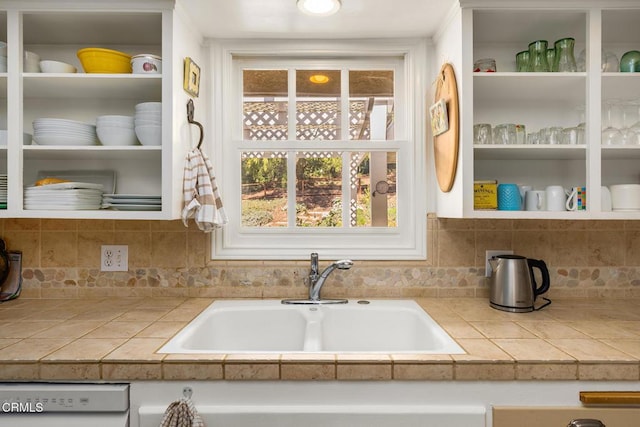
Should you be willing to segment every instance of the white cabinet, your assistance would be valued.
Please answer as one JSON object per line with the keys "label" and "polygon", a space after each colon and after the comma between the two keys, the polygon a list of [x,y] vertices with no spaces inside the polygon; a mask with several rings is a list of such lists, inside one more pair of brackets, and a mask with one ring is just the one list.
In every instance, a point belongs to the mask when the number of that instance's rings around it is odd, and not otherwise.
{"label": "white cabinet", "polygon": [[[80,1],[52,2],[8,1],[5,10],[0,10],[0,37],[8,43],[8,71],[0,74],[0,116],[0,128],[8,129],[9,141],[7,149],[0,148],[0,173],[8,173],[8,205],[6,211],[0,211],[0,216],[19,217],[153,219],[177,218],[181,201],[182,162],[191,142],[181,145],[179,136],[186,119],[186,96],[174,76],[182,77],[183,52],[192,49],[189,56],[200,57],[200,40],[182,36],[186,25],[174,9],[174,1],[139,0],[134,2]],[[158,146],[112,146],[22,145],[22,132],[33,134],[33,120],[40,118],[60,118],[95,124],[96,118],[102,115],[134,115],[136,104],[149,101],[162,102],[162,144]],[[124,210],[64,210],[24,209],[23,188],[34,183],[42,171],[85,171],[89,176],[93,170],[99,175],[107,171],[115,171],[115,192],[121,194],[157,195],[162,197],[162,210],[150,210],[142,205]],[[107,74],[85,73],[76,52],[85,47],[97,47],[117,50],[131,54],[153,54],[163,57],[162,74]],[[27,72],[21,63],[25,51],[36,53],[42,59],[56,60],[73,64],[79,70],[76,74]],[[113,193],[112,188],[105,188],[105,193]]]}
{"label": "white cabinet", "polygon": [[[640,146],[606,147],[601,146],[602,101],[611,98],[631,100],[640,98],[640,73],[601,72],[601,50],[614,51],[618,58],[626,51],[640,48],[640,33],[636,30],[640,18],[640,4],[627,1],[591,3],[586,6],[575,1],[539,2],[520,2],[507,8],[502,1],[462,1],[460,10],[436,44],[437,60],[454,59],[461,95],[460,168],[453,191],[437,195],[438,215],[451,217],[588,219],[593,218],[640,218],[640,212],[604,212],[601,205],[601,186],[622,183],[640,183],[640,168],[636,165],[640,154]],[[496,180],[500,183],[513,183],[532,186],[537,190],[544,190],[547,185],[561,185],[567,188],[582,186],[587,187],[587,210],[579,212],[550,212],[474,210],[473,182],[479,180]],[[503,123],[523,124],[527,133],[550,127],[569,128],[585,123],[585,135],[583,143],[571,145],[473,145],[473,126],[477,123],[488,123],[494,126]],[[585,71],[555,73],[516,72],[515,56],[535,40],[547,40],[551,48],[555,41],[567,37],[575,38],[574,57],[585,56]],[[495,58],[497,66],[497,73],[473,72],[474,61],[483,58]],[[457,37],[462,54],[457,59],[443,43]]]}

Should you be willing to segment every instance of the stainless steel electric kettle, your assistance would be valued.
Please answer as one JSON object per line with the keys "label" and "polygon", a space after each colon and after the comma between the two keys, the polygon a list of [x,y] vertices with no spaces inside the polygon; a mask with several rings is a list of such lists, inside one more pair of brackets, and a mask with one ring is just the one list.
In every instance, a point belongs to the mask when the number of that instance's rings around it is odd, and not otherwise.
{"label": "stainless steel electric kettle", "polygon": [[[548,291],[550,283],[549,271],[544,261],[532,259],[517,255],[499,255],[489,260],[492,270],[490,281],[490,306],[496,309],[511,312],[528,312],[541,309],[551,303],[549,299],[543,298],[547,302],[539,308],[533,307],[536,297]],[[543,283],[538,287],[534,275],[534,268],[540,271]]]}

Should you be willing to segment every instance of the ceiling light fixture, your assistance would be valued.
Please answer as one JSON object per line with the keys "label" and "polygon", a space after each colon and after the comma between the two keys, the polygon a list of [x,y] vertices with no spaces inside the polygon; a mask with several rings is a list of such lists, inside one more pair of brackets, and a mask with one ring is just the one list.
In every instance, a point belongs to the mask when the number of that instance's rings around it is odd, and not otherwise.
{"label": "ceiling light fixture", "polygon": [[327,16],[331,15],[335,13],[340,9],[341,5],[341,0],[297,0],[297,5],[300,10],[305,13],[310,15],[317,16]]}
{"label": "ceiling light fixture", "polygon": [[309,81],[316,84],[324,84],[329,82],[329,77],[325,75],[321,74],[314,74],[316,75],[312,75],[309,77]]}

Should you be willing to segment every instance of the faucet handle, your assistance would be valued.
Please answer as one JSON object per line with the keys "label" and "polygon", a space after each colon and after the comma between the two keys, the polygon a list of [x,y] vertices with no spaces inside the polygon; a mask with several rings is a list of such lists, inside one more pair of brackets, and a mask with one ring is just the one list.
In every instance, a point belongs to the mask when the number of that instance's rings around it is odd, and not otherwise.
{"label": "faucet handle", "polygon": [[311,253],[310,262],[311,260],[311,274],[318,274],[319,270],[318,259],[318,253],[314,253]]}

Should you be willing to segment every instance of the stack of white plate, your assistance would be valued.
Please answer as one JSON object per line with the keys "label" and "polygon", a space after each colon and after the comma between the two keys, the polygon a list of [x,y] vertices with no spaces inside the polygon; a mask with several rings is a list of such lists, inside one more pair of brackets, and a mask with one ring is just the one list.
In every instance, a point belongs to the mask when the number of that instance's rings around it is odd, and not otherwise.
{"label": "stack of white plate", "polygon": [[97,117],[96,122],[96,129],[97,135],[102,145],[110,146],[137,145],[138,141],[134,129],[134,116],[109,115],[105,115]]}
{"label": "stack of white plate", "polygon": [[162,119],[161,102],[146,102],[135,105],[135,132],[142,145],[150,146],[151,145],[161,145],[162,141]]}
{"label": "stack of white plate", "polygon": [[25,187],[24,192],[24,208],[34,210],[97,210],[101,208],[103,189],[101,184],[73,182]]}
{"label": "stack of white plate", "polygon": [[38,145],[57,145],[82,146],[97,145],[96,126],[89,124],[73,120],[53,118],[38,118],[33,121],[33,127],[34,131],[33,138],[33,142]]}
{"label": "stack of white plate", "polygon": [[6,209],[7,207],[7,174],[0,174],[0,209]]}
{"label": "stack of white plate", "polygon": [[161,196],[149,195],[123,194],[104,194],[102,207],[110,209],[132,211],[157,211],[161,210]]}
{"label": "stack of white plate", "polygon": [[0,42],[0,73],[8,72],[7,71],[7,44],[4,42]]}

